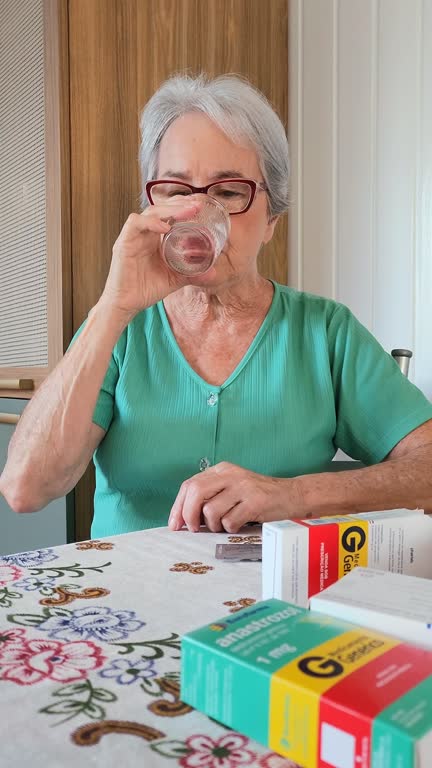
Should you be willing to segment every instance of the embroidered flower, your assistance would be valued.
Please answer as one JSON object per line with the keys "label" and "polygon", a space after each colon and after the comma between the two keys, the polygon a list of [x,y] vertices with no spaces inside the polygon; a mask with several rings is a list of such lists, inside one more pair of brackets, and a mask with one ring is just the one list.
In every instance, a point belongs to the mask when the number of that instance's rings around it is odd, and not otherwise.
{"label": "embroidered flower", "polygon": [[28,567],[37,566],[43,563],[58,559],[58,555],[54,553],[53,549],[40,549],[37,550],[8,555],[2,557],[0,563],[4,562],[8,564],[14,564],[23,567]]}
{"label": "embroidered flower", "polygon": [[105,660],[100,648],[89,642],[82,642],[62,643],[58,641],[34,639],[22,642],[8,643],[0,650],[0,679],[7,680],[23,685],[30,685],[48,678],[55,681],[64,683],[86,678],[89,671],[101,667]]}
{"label": "embroidered flower", "polygon": [[105,642],[120,640],[126,638],[130,632],[140,629],[146,623],[135,619],[135,612],[129,611],[114,610],[108,607],[91,606],[75,610],[69,615],[55,615],[38,625],[38,629],[49,633],[50,637],[69,641],[95,639]]}
{"label": "embroidered flower", "polygon": [[114,544],[110,542],[95,540],[90,541],[86,541],[80,542],[76,544],[76,549],[83,551],[92,549],[101,550],[110,550],[114,548]]}
{"label": "embroidered flower", "polygon": [[157,673],[154,667],[154,660],[145,660],[137,658],[136,660],[128,659],[114,660],[110,665],[99,672],[100,676],[108,678],[115,678],[117,683],[124,685],[129,685],[140,680],[145,680],[155,677]]}
{"label": "embroidered flower", "polygon": [[23,571],[19,568],[13,565],[7,564],[0,562],[0,587],[4,587],[7,583],[14,582],[18,581],[23,575]]}
{"label": "embroidered flower", "polygon": [[0,650],[4,644],[14,642],[19,642],[24,639],[25,635],[25,629],[12,629],[8,630],[0,631]]}
{"label": "embroidered flower", "polygon": [[43,588],[55,586],[55,581],[52,577],[44,576],[32,577],[27,577],[21,580],[15,584],[16,587],[24,590],[25,591],[38,591]]}
{"label": "embroidered flower", "polygon": [[298,765],[276,753],[272,752],[273,753],[268,753],[260,757],[258,761],[258,766],[261,768],[300,768]]}
{"label": "embroidered flower", "polygon": [[245,737],[235,733],[231,733],[216,740],[206,735],[193,735],[185,740],[185,744],[192,751],[180,759],[179,764],[183,768],[235,768],[253,764],[256,760],[256,753],[244,748],[249,744],[249,740]]}

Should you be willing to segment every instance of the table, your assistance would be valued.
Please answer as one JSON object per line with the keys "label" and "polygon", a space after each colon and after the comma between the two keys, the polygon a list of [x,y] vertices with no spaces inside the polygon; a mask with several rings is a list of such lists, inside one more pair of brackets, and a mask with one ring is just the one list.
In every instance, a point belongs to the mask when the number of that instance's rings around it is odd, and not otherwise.
{"label": "table", "polygon": [[174,766],[185,768],[291,768],[293,764],[249,739],[226,728],[181,702],[179,697],[180,635],[255,602],[261,595],[261,564],[256,562],[227,562],[214,559],[216,543],[261,541],[259,528],[248,527],[236,535],[181,531],[175,533],[162,528],[0,557],[0,768],[76,768],[83,765],[124,768]]}

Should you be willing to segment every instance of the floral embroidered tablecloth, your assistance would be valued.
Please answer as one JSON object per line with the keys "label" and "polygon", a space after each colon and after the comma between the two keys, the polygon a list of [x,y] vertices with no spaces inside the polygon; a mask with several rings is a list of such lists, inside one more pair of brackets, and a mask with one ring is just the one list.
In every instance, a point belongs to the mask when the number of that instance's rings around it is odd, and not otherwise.
{"label": "floral embroidered tablecloth", "polygon": [[179,696],[180,670],[180,639],[184,633],[255,602],[261,595],[261,563],[216,561],[215,544],[260,542],[260,528],[248,528],[238,536],[157,529],[8,556],[0,557],[0,768],[76,768],[83,765],[132,767],[177,766],[184,768],[288,768],[294,765],[247,738],[224,727],[182,703]]}

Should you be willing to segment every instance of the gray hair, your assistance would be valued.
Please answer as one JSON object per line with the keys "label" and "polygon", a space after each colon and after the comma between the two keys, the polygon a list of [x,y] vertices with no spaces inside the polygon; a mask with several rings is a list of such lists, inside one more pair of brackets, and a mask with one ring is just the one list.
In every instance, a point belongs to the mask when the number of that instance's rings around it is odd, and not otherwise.
{"label": "gray hair", "polygon": [[183,75],[173,76],[162,84],[146,105],[141,116],[140,125],[142,138],[139,157],[143,189],[141,199],[143,209],[149,204],[145,189],[146,181],[156,178],[159,146],[166,131],[177,118],[189,112],[201,112],[216,124],[231,140],[244,145],[251,145],[256,151],[261,172],[268,189],[270,216],[276,216],[287,210],[289,202],[289,159],[288,142],[282,122],[265,96],[247,81],[236,75],[224,75],[211,79],[204,74],[194,77]]}

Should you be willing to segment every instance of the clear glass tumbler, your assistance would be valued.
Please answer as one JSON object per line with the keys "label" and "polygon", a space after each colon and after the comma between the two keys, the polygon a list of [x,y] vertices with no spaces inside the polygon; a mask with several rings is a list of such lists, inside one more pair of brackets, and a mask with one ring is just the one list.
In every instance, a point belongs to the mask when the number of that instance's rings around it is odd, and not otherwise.
{"label": "clear glass tumbler", "polygon": [[204,194],[195,194],[192,198],[201,202],[200,209],[188,220],[175,222],[170,230],[164,237],[162,243],[162,253],[166,262],[171,269],[185,275],[199,275],[207,272],[219,256],[228,237],[230,230],[230,217],[226,208],[216,200]]}

